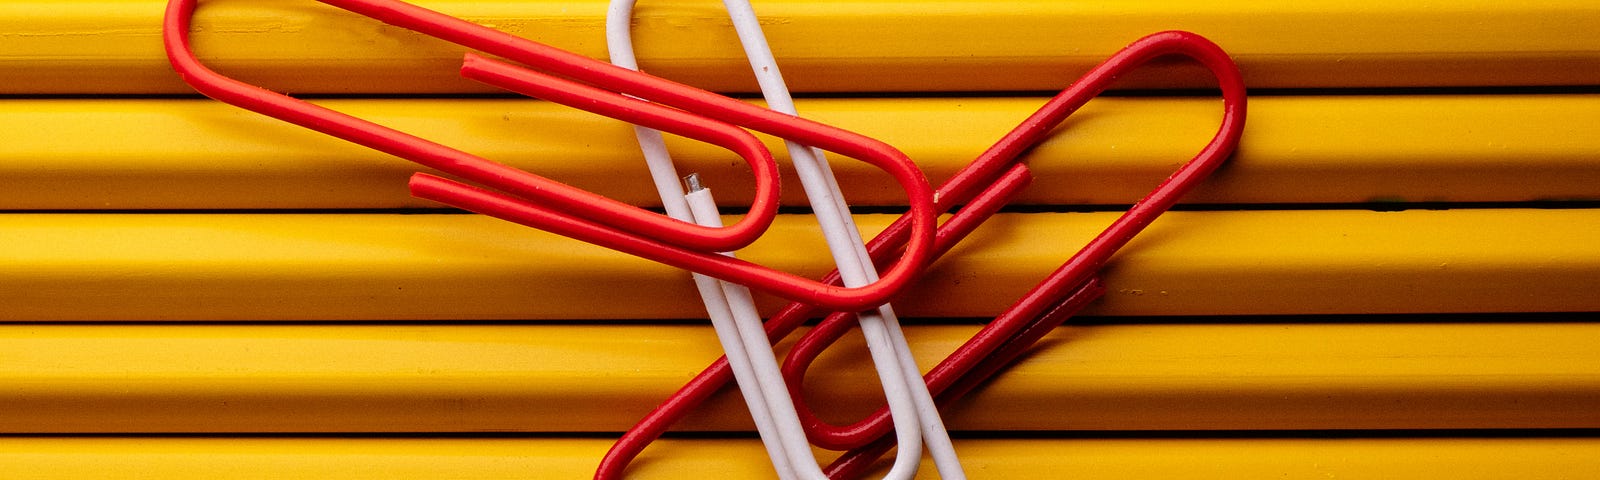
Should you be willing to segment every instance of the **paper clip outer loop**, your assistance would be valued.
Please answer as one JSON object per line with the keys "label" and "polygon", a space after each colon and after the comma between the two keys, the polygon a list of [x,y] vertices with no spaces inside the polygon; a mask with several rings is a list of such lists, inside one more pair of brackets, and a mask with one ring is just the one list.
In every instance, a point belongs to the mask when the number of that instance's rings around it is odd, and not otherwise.
{"label": "paper clip outer loop", "polygon": [[[1216,134],[1200,152],[1148,195],[1133,206],[1037,286],[929,372],[926,379],[936,394],[976,366],[1060,299],[1084,285],[1114,253],[1179,200],[1186,193],[1227,160],[1235,148],[1243,127],[1246,91],[1236,66],[1219,47],[1199,36],[1185,32],[1163,32],[1144,37],[1110,57],[1082,80],[1096,89],[1070,89],[1061,95],[1079,95],[1092,99],[1115,78],[1160,56],[1179,55],[1197,60],[1217,76],[1224,103],[1223,120]],[[822,447],[837,450],[859,447],[887,433],[889,416],[886,408],[880,408],[868,418],[847,426],[832,425],[820,419],[804,398],[803,383],[805,370],[817,356],[845,332],[841,327],[818,327],[799,340],[786,358],[784,371],[798,410],[813,442]],[[1056,124],[1067,116],[1050,115]],[[1052,113],[1048,106],[1039,113]],[[846,325],[840,319],[828,319]]]}
{"label": "paper clip outer loop", "polygon": [[[223,76],[203,65],[190,48],[189,31],[196,0],[174,0],[168,5],[164,27],[164,45],[173,67],[187,83],[209,97],[396,156],[538,202],[533,208],[603,223],[619,229],[652,236],[666,243],[703,251],[722,251],[744,247],[763,234],[775,217],[779,201],[779,170],[767,147],[748,132],[726,123],[619,95],[586,98],[580,94],[571,94],[551,100],[581,109],[602,110],[609,116],[728,148],[749,162],[755,177],[755,197],[748,215],[736,224],[723,228],[708,228],[661,215],[361,119]],[[591,93],[600,89],[557,78],[565,91]]]}

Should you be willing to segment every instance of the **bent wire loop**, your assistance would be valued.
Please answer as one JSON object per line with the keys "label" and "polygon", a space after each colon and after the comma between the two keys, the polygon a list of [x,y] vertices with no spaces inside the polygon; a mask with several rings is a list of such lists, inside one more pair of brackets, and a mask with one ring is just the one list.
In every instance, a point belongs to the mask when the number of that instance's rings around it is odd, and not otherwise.
{"label": "bent wire loop", "polygon": [[[1047,136],[1056,125],[1107,88],[1117,77],[1158,57],[1175,54],[1196,60],[1216,75],[1225,108],[1218,132],[1191,160],[1131,208],[1040,283],[925,376],[941,403],[959,397],[1005,366],[1055,326],[1104,293],[1096,273],[1114,253],[1179,200],[1181,196],[1220,166],[1237,147],[1246,114],[1246,90],[1239,70],[1223,50],[1205,38],[1189,32],[1169,31],[1142,37],[1104,61],[1052,99],[939,188],[935,199],[940,211],[971,200],[982,187],[1009,169],[1020,168],[1019,157]],[[597,470],[596,479],[620,478],[628,463],[650,443],[730,379],[725,360],[717,360],[623,435],[607,454]],[[812,441],[828,449],[853,449],[827,468],[833,478],[857,477],[891,446],[883,411],[847,427],[828,426],[819,420],[806,423]],[[834,315],[803,337],[787,357],[786,369],[802,414],[810,414],[799,391],[804,366],[848,328],[848,315]],[[796,302],[783,308],[765,324],[773,341],[780,339],[823,309]],[[870,242],[869,251],[875,259],[882,259],[906,239],[907,219],[902,217]],[[934,255],[942,254],[975,226],[954,225],[953,221],[941,227]],[[838,281],[836,271],[823,281]]]}
{"label": "bent wire loop", "polygon": [[[189,28],[196,0],[171,0],[165,13],[163,39],[170,62],[187,83],[212,98],[397,156],[493,188],[497,192],[426,174],[413,175],[410,188],[414,195],[464,208],[747,286],[794,301],[817,305],[834,311],[861,310],[884,303],[905,287],[930,260],[936,217],[931,188],[917,166],[901,152],[877,140],[561,50],[397,0],[318,0],[339,8],[570,78],[565,79],[468,53],[462,69],[463,76],[503,88],[729,148],[749,161],[756,178],[756,198],[747,217],[729,228],[710,228],[660,215],[366,121],[222,76],[201,64],[189,45]],[[735,125],[835,152],[869,163],[889,173],[907,194],[911,230],[904,254],[877,281],[860,287],[847,287],[815,281],[715,253],[745,246],[761,235],[777,213],[777,167],[763,144]]]}

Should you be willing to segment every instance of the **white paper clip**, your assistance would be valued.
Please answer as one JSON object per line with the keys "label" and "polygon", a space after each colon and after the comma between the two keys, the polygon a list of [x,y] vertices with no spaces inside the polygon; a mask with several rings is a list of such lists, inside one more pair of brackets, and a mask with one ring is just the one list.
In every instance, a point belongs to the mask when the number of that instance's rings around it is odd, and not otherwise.
{"label": "white paper clip", "polygon": [[[696,274],[694,279],[779,479],[827,479],[816,462],[748,288]],[[894,419],[898,448],[895,463],[885,478],[908,479],[916,475],[925,443],[942,478],[965,479],[962,467],[892,308],[885,305],[860,314],[859,320]],[[785,144],[846,287],[876,282],[878,276],[828,163],[819,150],[792,142]],[[659,131],[635,126],[636,134],[668,216],[709,226],[722,224],[713,198],[693,174],[686,179],[690,190],[686,195]],[[745,0],[724,0],[725,5],[770,109],[794,115],[796,109],[750,3]],[[612,0],[607,15],[607,38],[612,64],[638,70],[630,29],[635,0]]]}

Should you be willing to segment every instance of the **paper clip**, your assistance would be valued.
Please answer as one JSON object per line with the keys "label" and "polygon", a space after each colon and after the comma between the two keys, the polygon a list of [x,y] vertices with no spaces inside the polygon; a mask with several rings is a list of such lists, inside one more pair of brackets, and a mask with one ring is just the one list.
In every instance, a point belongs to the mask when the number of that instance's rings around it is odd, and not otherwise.
{"label": "paper clip", "polygon": [[[972,199],[982,186],[1008,168],[1017,168],[1020,156],[1046,137],[1054,127],[1109,86],[1117,77],[1156,58],[1168,55],[1181,55],[1198,61],[1215,75],[1222,93],[1224,112],[1218,132],[1197,155],[1090,242],[1047,278],[930,372],[926,378],[942,402],[959,397],[1002,368],[1043,335],[1104,292],[1095,274],[1116,251],[1224,162],[1235,149],[1243,129],[1246,110],[1246,90],[1238,68],[1220,47],[1194,33],[1169,31],[1143,37],[1107,59],[1056,96],[940,187],[936,198],[940,211]],[[701,403],[728,380],[727,364],[719,359],[634,426],[608,452],[597,470],[596,479],[619,479],[629,462],[673,423]],[[824,430],[820,421],[808,423],[812,441],[828,449],[853,449],[827,469],[832,478],[853,478],[862,472],[892,444],[880,436],[885,428],[880,414],[846,429]],[[836,315],[802,338],[788,358],[791,386],[799,390],[801,367],[845,329],[847,317]],[[784,308],[765,324],[774,342],[823,310],[796,302]],[[868,247],[874,258],[883,258],[905,239],[907,219],[899,219],[873,240]],[[942,254],[970,230],[950,229],[951,238],[942,226],[934,254]],[[837,274],[831,274],[823,281],[837,281]]]}
{"label": "paper clip", "polygon": [[[745,220],[723,231],[665,217],[359,119],[222,76],[202,65],[189,47],[188,32],[196,0],[171,0],[166,11],[163,40],[174,69],[193,87],[212,98],[404,158],[502,191],[493,191],[426,174],[413,175],[410,187],[413,194],[758,289],[787,299],[841,311],[870,308],[887,302],[928,264],[936,219],[931,189],[922,173],[905,154],[882,142],[830,126],[750,105],[736,100],[550,47],[398,0],[318,0],[332,6],[571,78],[564,79],[467,53],[462,75],[502,88],[716,144],[744,156],[756,174],[757,196]],[[863,161],[889,173],[907,194],[912,232],[904,254],[874,283],[851,287],[826,284],[715,253],[747,245],[763,232],[777,212],[777,172],[765,147],[734,125],[794,140]]]}
{"label": "paper clip", "polygon": [[[818,466],[800,418],[748,290],[733,284],[710,285],[698,275],[695,280],[726,353],[726,358],[780,479],[826,479],[826,475]],[[923,380],[891,308],[887,304],[876,309],[848,315],[858,317],[893,416],[898,454],[885,478],[904,479],[915,475],[924,446],[929,451],[942,478],[965,479],[960,462],[939,417],[934,399]],[[822,154],[792,140],[786,146],[846,285],[860,285],[876,279],[874,267],[864,248],[838,184]],[[749,1],[726,0],[724,4],[770,109],[796,115],[794,104]],[[692,181],[686,208],[674,205],[686,203],[682,192],[672,180],[677,176],[659,132],[637,127],[636,132],[665,205],[701,221],[718,222],[710,192]],[[634,0],[612,0],[607,12],[606,35],[612,63],[636,70],[630,29]],[[1026,175],[1003,179],[1000,191],[1008,196],[1025,183]]]}
{"label": "paper clip", "polygon": [[[1044,280],[1028,292],[930,373],[930,389],[940,391],[975,367],[1057,303],[1084,287],[1112,255],[1224,162],[1237,142],[1236,132],[1242,132],[1246,92],[1241,81],[1230,81],[1230,76],[1238,79],[1236,71],[1225,73],[1233,64],[1220,49],[1209,43],[1203,44],[1191,41],[1200,37],[1158,34],[1137,41],[1122,51],[1130,57],[1112,77],[1158,56],[1176,54],[1196,59],[1217,74],[1225,104],[1224,120],[1218,132],[1204,150],[1144,198],[1139,201]],[[853,448],[882,435],[889,412],[881,409],[868,419],[849,427],[837,427],[820,420],[803,401],[797,401],[802,413],[807,418],[813,441],[826,448]],[[801,399],[804,370],[819,353],[843,334],[843,327],[818,327],[798,342],[786,360],[786,373],[796,396]],[[1106,62],[1111,64],[1124,58],[1120,52]],[[833,322],[848,325],[841,319]]]}

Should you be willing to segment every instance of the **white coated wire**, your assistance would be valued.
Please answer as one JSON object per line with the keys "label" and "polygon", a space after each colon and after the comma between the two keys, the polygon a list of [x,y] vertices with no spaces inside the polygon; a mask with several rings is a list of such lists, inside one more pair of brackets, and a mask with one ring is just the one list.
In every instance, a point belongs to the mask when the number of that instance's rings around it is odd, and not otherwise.
{"label": "white coated wire", "polygon": [[[759,382],[739,332],[735,317],[720,281],[694,272],[692,276],[746,404],[776,472],[781,480],[796,480],[789,459],[790,455],[779,440],[783,437],[771,416],[764,389],[758,387]],[[675,169],[661,134],[658,130],[635,126],[635,132],[651,176],[668,216],[685,222],[696,222]],[[613,2],[607,16],[608,40],[612,63],[630,69],[638,70],[632,47],[630,27],[632,0],[619,8],[619,2]],[[624,31],[622,42],[614,40],[615,35],[609,32]],[[759,349],[770,351],[770,345],[763,344]]]}
{"label": "white coated wire", "polygon": [[[818,468],[747,288],[697,275],[695,279],[747,403],[780,478],[826,478]],[[925,440],[942,478],[964,479],[963,471],[892,309],[885,305],[874,311],[861,312],[859,319],[894,418],[899,447],[894,464],[886,478],[908,478],[916,474],[922,444]],[[878,279],[829,165],[818,150],[788,141],[786,145],[846,286],[862,286]],[[696,187],[685,197],[659,131],[636,126],[636,133],[668,215],[710,226],[722,225],[709,191]],[[746,0],[724,0],[770,108],[788,114],[797,113],[751,5]],[[607,13],[607,39],[613,64],[637,70],[630,29],[634,0],[613,0]],[[720,292],[714,292],[709,284],[721,284]],[[740,345],[732,346],[730,337],[738,337]]]}
{"label": "white coated wire", "polygon": [[[735,373],[762,438],[780,478],[825,479],[810,448],[777,362],[748,292],[744,287],[707,279],[723,288],[700,288],[701,293]],[[636,126],[635,131],[668,214],[676,218],[695,217],[689,210],[691,202],[710,206],[710,211],[698,218],[699,222],[721,224],[708,190],[699,190],[685,198],[659,131]],[[915,416],[910,411],[916,406],[906,393],[903,381],[884,382],[886,394],[891,400],[891,411],[898,411],[896,429],[901,451],[887,478],[906,479],[915,475],[921,450],[921,441]],[[629,29],[633,1],[616,0],[608,12],[608,42],[614,64],[637,70]],[[900,379],[897,358],[881,345],[891,342],[881,332],[873,355],[881,374],[891,373]],[[731,337],[742,339],[741,345],[733,346]],[[723,315],[731,315],[731,322],[718,319]],[[739,370],[755,369],[741,377]]]}
{"label": "white coated wire", "polygon": [[[846,286],[857,287],[878,280],[878,276],[830,167],[821,151],[787,140],[786,147]],[[925,443],[943,479],[964,479],[965,475],[936,406],[916,364],[892,307],[886,304],[873,311],[860,312],[859,319],[864,333],[880,324],[886,332],[900,365],[900,374],[914,403]],[[792,115],[798,114],[753,8],[748,0],[723,0],[769,108]]]}

